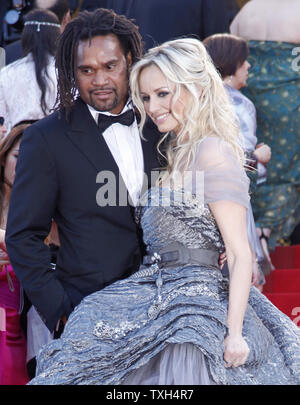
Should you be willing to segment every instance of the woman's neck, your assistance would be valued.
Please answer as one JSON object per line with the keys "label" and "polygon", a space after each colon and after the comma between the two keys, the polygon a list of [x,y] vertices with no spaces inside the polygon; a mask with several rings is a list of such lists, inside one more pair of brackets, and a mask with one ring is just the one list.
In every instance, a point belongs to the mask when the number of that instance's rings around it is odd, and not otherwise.
{"label": "woman's neck", "polygon": [[228,76],[223,79],[223,83],[233,88],[234,89],[239,90],[235,84],[234,79],[232,76]]}

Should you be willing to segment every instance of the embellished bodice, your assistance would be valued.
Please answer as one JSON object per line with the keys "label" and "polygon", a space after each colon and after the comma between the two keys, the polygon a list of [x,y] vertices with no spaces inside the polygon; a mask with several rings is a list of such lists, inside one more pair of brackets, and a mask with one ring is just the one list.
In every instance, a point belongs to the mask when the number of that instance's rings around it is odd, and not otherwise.
{"label": "embellished bodice", "polygon": [[148,252],[162,249],[171,243],[178,242],[189,248],[198,248],[221,252],[224,250],[224,243],[208,204],[201,203],[192,193],[181,190],[171,190],[166,188],[152,187],[141,199],[141,205],[136,208],[136,219],[143,231],[143,239]]}

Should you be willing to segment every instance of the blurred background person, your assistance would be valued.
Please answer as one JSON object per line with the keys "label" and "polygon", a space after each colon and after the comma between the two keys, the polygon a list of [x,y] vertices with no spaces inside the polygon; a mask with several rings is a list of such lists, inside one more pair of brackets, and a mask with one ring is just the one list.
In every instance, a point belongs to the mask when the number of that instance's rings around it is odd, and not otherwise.
{"label": "blurred background person", "polygon": [[24,385],[29,381],[26,369],[26,340],[25,335],[21,328],[20,321],[20,317],[22,302],[20,284],[9,262],[6,250],[5,241],[5,231],[12,187],[15,175],[15,169],[18,157],[21,138],[24,131],[29,125],[23,124],[12,129],[12,130],[0,144],[0,263],[1,267],[0,276],[0,385]]}
{"label": "blurred background person", "polygon": [[[269,161],[271,157],[271,150],[269,146],[265,144],[257,145],[256,128],[256,112],[254,104],[240,92],[240,89],[246,86],[250,65],[247,60],[249,53],[247,41],[239,37],[227,33],[223,34],[216,34],[206,38],[203,42],[223,80],[224,84],[235,110],[240,130],[240,142],[246,156],[248,168],[247,173],[251,181],[251,195],[256,187],[257,181],[260,185],[266,178],[266,165]],[[254,283],[260,290],[265,282],[264,274],[268,274],[273,267],[270,260],[269,253],[265,246],[262,246],[257,234],[251,204],[247,214],[247,225],[249,240],[251,245],[253,256],[253,265]]]}
{"label": "blurred background person", "polygon": [[202,40],[206,37],[215,33],[222,32],[229,32],[229,27],[234,17],[239,10],[236,0],[152,0],[148,1],[134,0],[106,0],[106,7],[113,10],[118,14],[122,14],[135,20],[143,39],[145,50],[168,40],[186,36],[191,36]]}
{"label": "blurred background person", "polygon": [[5,44],[8,36],[6,32],[5,33],[6,28],[6,24],[7,24],[6,20],[6,16],[12,5],[12,1],[10,0],[1,0],[0,5],[0,45],[2,48]]}
{"label": "blurred background person", "polygon": [[48,10],[43,10],[35,9],[26,16],[24,29],[22,33],[22,46],[25,56],[21,59],[3,68],[0,72],[0,110],[9,131],[14,126],[24,121],[35,120],[40,119],[49,114],[55,105],[57,94],[57,81],[55,67],[55,55],[58,38],[60,34],[60,25],[58,19],[54,13]]}
{"label": "blurred background person", "polygon": [[[35,0],[31,2],[33,9],[47,9],[51,11],[58,17],[62,32],[66,25],[70,20],[70,13],[69,0]],[[24,56],[22,49],[21,38],[12,42],[5,46],[6,58],[6,65],[7,65]],[[23,21],[24,19],[23,17],[19,18]]]}
{"label": "blurred background person", "polygon": [[3,116],[0,116],[0,142],[1,142],[7,132],[7,127],[6,129],[5,121]]}
{"label": "blurred background person", "polygon": [[249,61],[251,65],[247,86],[243,89],[243,93],[254,102],[257,113],[257,134],[258,142],[268,144],[272,150],[272,158],[268,165],[268,176],[266,182],[255,189],[253,201],[253,212],[262,239],[273,250],[277,244],[287,244],[296,226],[299,222],[300,210],[300,100],[299,96],[300,84],[300,70],[295,68],[293,52],[300,42],[299,20],[300,10],[300,2],[296,0],[252,0],[247,2],[234,19],[231,25],[231,33],[247,39],[250,52]]}
{"label": "blurred background person", "polygon": [[71,12],[72,12],[72,17],[74,17],[80,12],[85,10],[88,11],[93,11],[98,8],[107,8],[107,0],[69,0]]}
{"label": "blurred background person", "polygon": [[70,21],[71,17],[71,12],[69,2],[69,0],[34,0],[33,2],[34,8],[43,9],[45,9],[51,11],[58,17],[60,25],[61,25],[61,30],[62,32],[69,21]]}

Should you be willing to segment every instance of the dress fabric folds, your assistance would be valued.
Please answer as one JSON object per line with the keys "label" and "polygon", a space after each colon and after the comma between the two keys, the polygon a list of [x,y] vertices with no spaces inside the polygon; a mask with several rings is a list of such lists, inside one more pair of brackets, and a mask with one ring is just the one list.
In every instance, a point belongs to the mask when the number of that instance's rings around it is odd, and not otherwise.
{"label": "dress fabric folds", "polygon": [[[252,385],[261,384],[300,384],[300,333],[295,324],[254,287],[252,287],[244,320],[243,335],[249,345],[250,353],[245,365],[237,368],[225,368],[223,359],[224,341],[227,331],[227,315],[229,283],[215,263],[195,263],[192,259],[180,264],[161,265],[154,260],[152,265],[142,265],[138,271],[127,279],[120,280],[84,298],[71,314],[61,337],[42,348],[37,359],[37,376],[31,381],[30,385],[73,384],[91,385],[126,384],[155,384],[159,385],[180,384]],[[150,256],[160,252],[172,244],[191,250],[209,251],[217,256],[225,247],[214,218],[207,203],[207,199],[220,199],[218,192],[204,183],[204,201],[200,201],[192,192],[154,187],[148,190],[136,211],[136,218],[143,230],[143,237]],[[232,166],[233,199],[247,205],[247,175],[241,170]],[[219,182],[226,163],[230,158],[221,145],[203,141],[201,145],[210,154],[207,165],[218,151],[223,157],[214,168],[220,171]],[[226,198],[230,198],[230,184],[228,179]],[[202,158],[202,168],[209,170]],[[235,185],[240,185],[240,197]],[[240,176],[238,184],[236,176]]]}

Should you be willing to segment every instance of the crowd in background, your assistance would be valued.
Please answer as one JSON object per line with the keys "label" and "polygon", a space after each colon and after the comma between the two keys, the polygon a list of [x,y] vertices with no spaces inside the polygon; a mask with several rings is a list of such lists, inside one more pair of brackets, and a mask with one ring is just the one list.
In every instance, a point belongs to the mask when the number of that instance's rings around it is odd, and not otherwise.
{"label": "crowd in background", "polygon": [[[135,20],[142,35],[145,50],[170,39],[186,36],[192,36],[202,41],[221,76],[236,114],[237,125],[240,129],[240,143],[247,159],[246,171],[251,180],[251,207],[247,218],[248,234],[254,258],[253,278],[256,286],[262,291],[266,276],[273,268],[269,253],[277,244],[299,243],[298,228],[300,209],[300,167],[299,163],[300,141],[300,103],[299,99],[300,79],[299,70],[293,68],[293,50],[300,42],[297,17],[300,11],[300,6],[296,0],[281,1],[281,0],[250,1],[218,0],[154,0],[143,2],[139,0],[86,0],[81,1],[55,0],[36,0],[32,9],[26,14],[20,40],[5,45],[7,65],[0,70],[0,172],[0,261],[0,384],[25,384],[35,373],[30,371],[35,349],[29,350],[26,341],[28,332],[26,318],[30,305],[13,271],[5,246],[5,229],[17,158],[23,132],[36,121],[52,113],[57,100],[57,79],[55,69],[55,58],[57,39],[70,20],[82,10],[91,11],[99,7],[108,8]],[[59,247],[59,235],[54,221],[51,232],[45,241],[55,262],[55,254]],[[40,326],[41,339],[48,340],[48,331]],[[6,367],[12,361],[14,367]]]}

